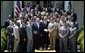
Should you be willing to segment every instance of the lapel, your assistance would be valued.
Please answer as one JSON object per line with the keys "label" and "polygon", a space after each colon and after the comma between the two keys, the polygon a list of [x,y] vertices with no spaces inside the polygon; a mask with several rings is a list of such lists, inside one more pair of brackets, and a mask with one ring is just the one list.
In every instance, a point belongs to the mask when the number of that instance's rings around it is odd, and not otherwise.
{"label": "lapel", "polygon": [[39,29],[38,28],[36,21],[34,25],[35,27],[35,28]]}

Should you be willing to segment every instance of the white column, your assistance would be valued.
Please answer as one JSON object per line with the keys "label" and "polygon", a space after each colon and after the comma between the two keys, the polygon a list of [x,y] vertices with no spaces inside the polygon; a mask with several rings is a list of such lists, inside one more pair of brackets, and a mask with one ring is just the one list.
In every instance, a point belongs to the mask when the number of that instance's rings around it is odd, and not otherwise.
{"label": "white column", "polygon": [[68,10],[69,2],[70,1],[64,1],[64,10],[67,11]]}

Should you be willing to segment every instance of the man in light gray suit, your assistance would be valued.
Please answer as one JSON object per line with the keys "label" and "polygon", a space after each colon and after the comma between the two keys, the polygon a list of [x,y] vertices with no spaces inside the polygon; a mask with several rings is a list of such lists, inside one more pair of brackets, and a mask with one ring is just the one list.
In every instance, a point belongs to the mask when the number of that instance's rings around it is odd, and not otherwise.
{"label": "man in light gray suit", "polygon": [[32,52],[33,44],[33,39],[32,28],[32,24],[30,18],[29,21],[28,21],[26,26],[27,38],[27,52]]}
{"label": "man in light gray suit", "polygon": [[66,22],[64,20],[62,24],[59,28],[59,38],[60,36],[59,42],[60,48],[60,52],[67,52],[67,36],[69,31],[66,26]]}
{"label": "man in light gray suit", "polygon": [[70,46],[71,52],[76,52],[76,35],[75,37],[77,29],[76,27],[75,27],[73,22],[71,22],[70,25],[72,27],[69,28],[70,30],[69,42]]}
{"label": "man in light gray suit", "polygon": [[15,23],[14,26],[13,30],[14,38],[14,47],[13,52],[17,52],[19,48],[20,37],[19,32],[19,28],[18,23]]}

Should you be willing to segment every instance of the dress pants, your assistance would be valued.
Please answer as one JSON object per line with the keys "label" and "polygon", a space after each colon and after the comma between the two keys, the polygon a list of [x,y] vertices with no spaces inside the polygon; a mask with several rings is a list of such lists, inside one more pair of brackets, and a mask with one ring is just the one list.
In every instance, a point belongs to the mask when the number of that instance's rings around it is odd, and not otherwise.
{"label": "dress pants", "polygon": [[39,34],[33,34],[33,50],[38,49],[39,49],[40,43],[39,44],[40,39],[39,35],[40,36]]}
{"label": "dress pants", "polygon": [[27,42],[27,52],[32,52],[33,46],[33,39],[28,39]]}
{"label": "dress pants", "polygon": [[14,47],[13,52],[18,52],[19,46],[19,40],[18,39],[14,39]]}
{"label": "dress pants", "polygon": [[7,35],[7,50],[10,52],[14,51],[13,50],[13,41],[14,43],[12,35],[8,34]]}
{"label": "dress pants", "polygon": [[70,40],[69,38],[69,44],[71,52],[76,52],[76,41],[74,37],[73,36]]}
{"label": "dress pants", "polygon": [[67,52],[67,37],[66,37],[62,39],[59,39],[60,51],[61,52]]}
{"label": "dress pants", "polygon": [[23,38],[21,42],[20,40],[20,52],[26,52],[26,41],[24,41]]}
{"label": "dress pants", "polygon": [[57,36],[54,35],[50,36],[49,40],[50,38],[50,48],[53,50],[55,50],[56,41],[56,37]]}
{"label": "dress pants", "polygon": [[44,45],[44,35],[41,34],[40,37],[40,42],[39,40],[40,44],[40,48],[41,46],[43,49]]}
{"label": "dress pants", "polygon": [[44,48],[45,46],[47,50],[50,40],[49,42],[48,32],[44,32],[43,37],[44,35],[44,40],[43,38],[44,44]]}

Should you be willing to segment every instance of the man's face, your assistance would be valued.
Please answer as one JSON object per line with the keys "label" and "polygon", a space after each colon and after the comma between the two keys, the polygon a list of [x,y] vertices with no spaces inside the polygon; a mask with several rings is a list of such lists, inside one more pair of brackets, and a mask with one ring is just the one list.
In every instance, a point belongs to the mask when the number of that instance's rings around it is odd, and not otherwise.
{"label": "man's face", "polygon": [[63,14],[61,17],[62,22],[63,21],[65,20],[65,16]]}
{"label": "man's face", "polygon": [[36,21],[39,22],[39,18],[36,18]]}
{"label": "man's face", "polygon": [[38,11],[38,15],[39,14],[42,12]]}
{"label": "man's face", "polygon": [[71,17],[71,16],[69,15],[67,16],[70,21]]}
{"label": "man's face", "polygon": [[31,19],[29,19],[29,23],[31,23]]}
{"label": "man's face", "polygon": [[64,21],[61,25],[65,27],[66,25],[66,23]]}
{"label": "man's face", "polygon": [[47,16],[44,16],[44,20],[47,20]]}
{"label": "man's face", "polygon": [[57,11],[56,13],[55,11],[55,15],[58,15]]}
{"label": "man's face", "polygon": [[52,16],[50,20],[51,22],[55,22],[54,18]]}
{"label": "man's face", "polygon": [[59,19],[61,16],[59,13],[58,15]]}
{"label": "man's face", "polygon": [[73,22],[70,23],[72,28],[73,26],[74,28],[74,23]]}

